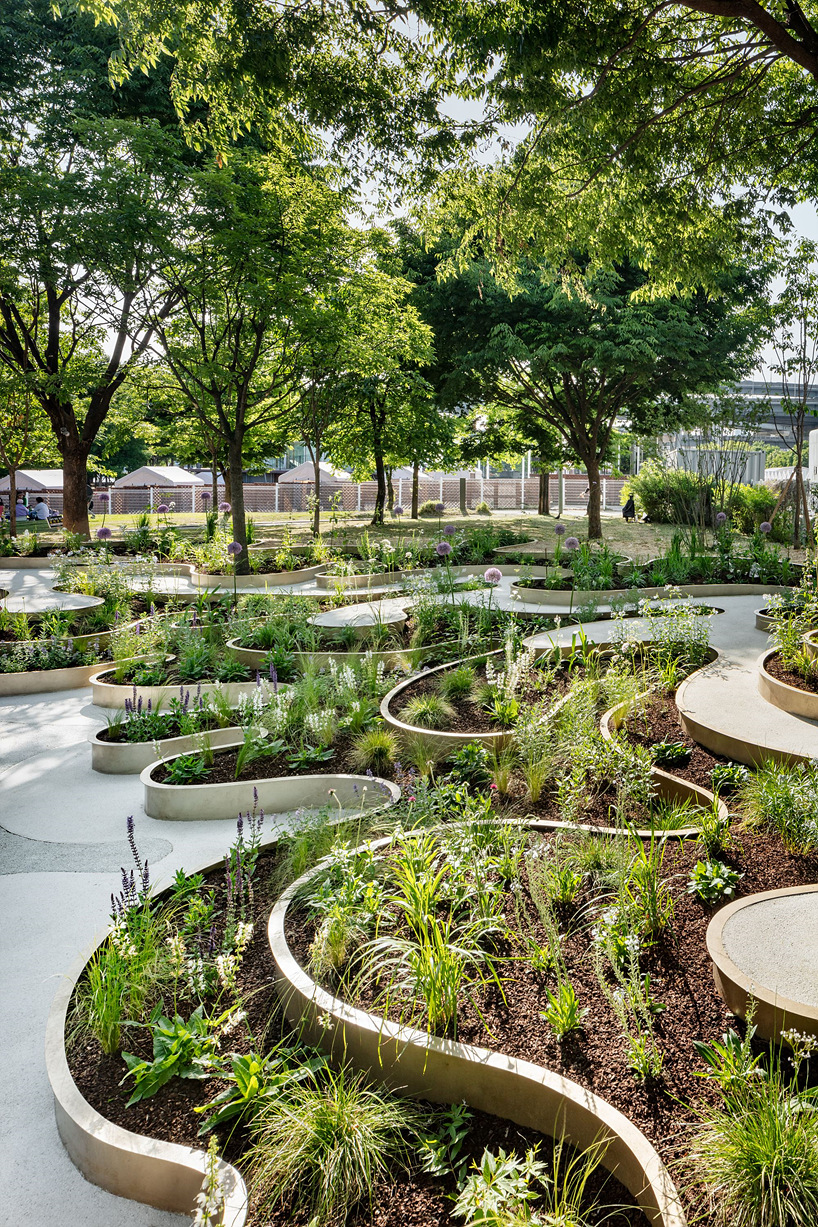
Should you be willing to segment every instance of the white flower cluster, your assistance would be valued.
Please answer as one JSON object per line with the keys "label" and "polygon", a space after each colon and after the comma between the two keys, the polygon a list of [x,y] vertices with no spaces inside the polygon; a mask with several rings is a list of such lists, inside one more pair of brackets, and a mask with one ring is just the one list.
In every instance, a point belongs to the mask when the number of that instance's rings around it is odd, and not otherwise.
{"label": "white flower cluster", "polygon": [[[266,704],[267,698],[263,687],[255,687],[250,695],[245,692],[240,695],[237,706],[239,723],[243,726],[258,723]],[[210,710],[216,710],[211,706]]]}
{"label": "white flower cluster", "polygon": [[194,1227],[212,1227],[221,1215],[225,1199],[225,1193],[220,1173],[216,1139],[213,1137],[207,1151],[205,1173],[201,1190],[196,1198],[196,1208],[193,1219]]}
{"label": "white flower cluster", "polygon": [[231,991],[235,991],[238,968],[238,960],[234,954],[223,954],[216,955],[215,965],[218,978],[220,983],[224,989]]}
{"label": "white flower cluster", "polygon": [[252,936],[254,927],[252,923],[239,922],[237,926],[234,942],[235,955],[240,960]]}
{"label": "white flower cluster", "polygon": [[122,918],[114,924],[111,933],[111,943],[122,958],[127,959],[134,958],[137,954],[137,950],[129,931],[126,923]]}
{"label": "white flower cluster", "polygon": [[185,969],[186,959],[186,950],[183,938],[181,934],[174,934],[166,940],[170,951],[171,968],[175,976],[180,976]]}
{"label": "white flower cluster", "polygon": [[505,667],[500,671],[495,669],[491,658],[487,659],[485,668],[487,685],[503,698],[509,699],[513,698],[523,680],[533,668],[534,662],[534,653],[532,649],[526,649],[515,657],[512,640],[507,640],[505,647]]}
{"label": "white flower cluster", "polygon": [[286,729],[289,717],[289,709],[294,696],[294,691],[280,691],[267,708],[265,715],[265,723],[273,737],[279,737]]}
{"label": "white flower cluster", "polygon": [[334,733],[335,723],[334,711],[330,708],[306,714],[304,718],[304,727],[321,742],[326,744],[330,742]]}
{"label": "white flower cluster", "polygon": [[197,954],[187,960],[186,968],[188,983],[191,992],[196,994],[200,997],[204,997],[207,992],[207,980],[205,972],[204,961],[201,954]]}

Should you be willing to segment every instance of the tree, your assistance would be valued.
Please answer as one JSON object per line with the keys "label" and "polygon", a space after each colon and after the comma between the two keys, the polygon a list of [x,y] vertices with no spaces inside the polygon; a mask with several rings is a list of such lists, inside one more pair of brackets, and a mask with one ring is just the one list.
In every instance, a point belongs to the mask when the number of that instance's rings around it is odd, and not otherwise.
{"label": "tree", "polygon": [[[793,442],[794,486],[793,544],[801,544],[801,517],[803,513],[804,531],[810,544],[814,539],[803,473],[805,462],[805,421],[810,408],[808,401],[810,391],[818,377],[818,243],[804,239],[791,245],[782,257],[779,271],[784,280],[783,288],[777,299],[770,307],[768,317],[768,335],[776,358],[769,368],[772,373],[780,377],[782,386],[781,406],[788,419]],[[777,427],[782,442],[789,442],[789,438]]]}
{"label": "tree", "polygon": [[0,462],[9,472],[9,528],[11,537],[16,535],[16,473],[23,466],[36,460],[40,465],[54,462],[56,451],[48,421],[44,416],[36,399],[23,381],[5,377],[0,382]]}
{"label": "tree", "polygon": [[156,333],[170,373],[214,446],[213,459],[223,447],[226,454],[234,538],[243,547],[236,566],[240,574],[249,570],[243,491],[243,470],[249,441],[262,432],[275,455],[291,437],[299,361],[315,297],[343,276],[345,265],[335,254],[344,251],[348,230],[343,216],[344,200],[315,173],[266,153],[249,149],[226,164],[196,173],[185,213],[182,238],[163,260],[162,277],[168,291],[180,305],[174,320],[155,319]]}
{"label": "tree", "polygon": [[445,196],[480,197],[485,209],[482,220],[498,262],[533,248],[556,252],[569,226],[572,243],[603,259],[620,256],[623,240],[635,244],[642,267],[658,270],[690,287],[707,279],[710,266],[720,268],[732,221],[769,193],[780,204],[815,195],[818,173],[814,151],[818,94],[818,15],[813,4],[774,0],[693,0],[655,4],[644,0],[605,0],[570,7],[555,0],[533,0],[518,11],[509,5],[440,5],[437,0],[413,0],[412,9],[430,28],[464,94],[483,99],[486,119],[496,133],[502,123],[529,129],[487,195],[482,172],[449,175],[441,187]]}
{"label": "tree", "polygon": [[589,483],[588,537],[602,537],[600,467],[618,419],[641,433],[656,433],[666,423],[692,421],[701,410],[696,395],[736,380],[751,361],[753,321],[741,308],[754,283],[744,271],[737,268],[717,299],[698,291],[691,296],[659,299],[638,297],[647,282],[643,271],[627,263],[610,273],[566,272],[550,281],[537,264],[522,265],[516,279],[521,290],[512,297],[491,275],[485,263],[475,263],[464,277],[472,291],[467,311],[461,286],[456,290],[461,304],[458,329],[459,350],[448,379],[449,395],[455,402],[495,403],[508,409],[523,424],[529,421],[556,434],[585,467]]}

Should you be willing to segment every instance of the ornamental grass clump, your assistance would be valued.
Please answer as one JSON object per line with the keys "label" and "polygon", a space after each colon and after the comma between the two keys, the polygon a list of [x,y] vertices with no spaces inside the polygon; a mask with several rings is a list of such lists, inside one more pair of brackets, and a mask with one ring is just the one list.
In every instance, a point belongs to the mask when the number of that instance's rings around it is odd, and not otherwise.
{"label": "ornamental grass clump", "polygon": [[738,794],[739,806],[749,826],[757,828],[766,827],[777,831],[786,847],[791,851],[806,853],[818,847],[818,765],[809,762],[788,767],[768,761],[752,773]]}
{"label": "ornamental grass clump", "polygon": [[355,1205],[371,1203],[377,1182],[388,1179],[394,1170],[411,1166],[421,1122],[419,1110],[412,1104],[368,1085],[363,1076],[343,1067],[336,1071],[326,1067],[315,1078],[291,1086],[279,1097],[264,1104],[253,1120],[251,1129],[252,1143],[248,1158],[249,1181],[253,1197],[263,1214],[284,1202],[305,1213],[314,1227],[344,1222]]}
{"label": "ornamental grass clump", "polygon": [[428,729],[444,729],[450,726],[455,714],[453,706],[444,698],[436,693],[412,697],[402,709],[400,713],[401,720],[410,726]]}

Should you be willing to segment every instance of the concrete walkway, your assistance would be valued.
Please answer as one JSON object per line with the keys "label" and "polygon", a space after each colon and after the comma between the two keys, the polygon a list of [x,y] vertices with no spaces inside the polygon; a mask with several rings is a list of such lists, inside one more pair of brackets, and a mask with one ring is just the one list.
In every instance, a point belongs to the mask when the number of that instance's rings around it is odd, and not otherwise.
{"label": "concrete walkway", "polygon": [[[0,907],[2,911],[0,1013],[0,1048],[3,1053],[0,1188],[6,1221],[18,1227],[40,1227],[56,1221],[91,1227],[169,1227],[189,1221],[108,1195],[85,1182],[69,1160],[57,1135],[43,1058],[43,1030],[58,978],[107,923],[111,892],[118,890],[119,866],[131,866],[125,836],[125,817],[134,814],[137,843],[151,862],[153,881],[169,879],[176,869],[219,858],[234,838],[234,822],[173,823],[149,820],[142,811],[142,791],[138,776],[99,775],[91,771],[88,732],[105,725],[101,712],[89,704],[88,690],[0,699]],[[690,682],[687,698],[698,714],[735,730],[745,722],[767,721],[769,739],[792,745],[795,736],[818,758],[818,727],[767,706],[755,690],[754,662],[769,640],[754,625],[754,611],[763,601],[757,596],[713,598],[726,611],[711,620],[711,642],[724,656]],[[48,571],[3,571],[0,584],[12,590],[8,607],[32,611],[55,606]],[[586,624],[586,635],[603,642],[613,629],[610,620]],[[492,594],[493,602],[521,608],[509,595],[509,576]],[[548,635],[552,642],[570,643],[577,627],[566,626]],[[522,612],[567,614],[565,606],[530,605]],[[76,607],[93,601],[63,594],[59,603]],[[488,599],[487,592],[464,594],[476,602]],[[634,636],[643,629],[631,622]]]}

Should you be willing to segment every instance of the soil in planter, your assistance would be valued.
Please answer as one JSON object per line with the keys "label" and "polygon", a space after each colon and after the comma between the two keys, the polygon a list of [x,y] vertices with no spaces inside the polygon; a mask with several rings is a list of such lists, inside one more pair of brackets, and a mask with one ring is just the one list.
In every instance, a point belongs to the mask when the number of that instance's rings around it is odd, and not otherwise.
{"label": "soil in planter", "polygon": [[[122,723],[98,730],[97,735],[98,740],[116,744],[144,744],[144,739],[135,740],[126,734],[130,723],[126,719]],[[170,715],[161,718],[161,725],[156,731],[151,741],[162,740],[188,735],[187,731],[182,730],[179,719],[174,715]],[[217,721],[214,717],[203,719],[195,729],[195,733],[204,733],[216,730],[225,726]],[[237,713],[236,720],[240,719]]]}
{"label": "soil in planter", "polygon": [[[714,1083],[695,1075],[705,1069],[692,1050],[693,1039],[716,1040],[735,1022],[715,989],[704,935],[714,911],[686,892],[688,874],[703,852],[693,842],[672,841],[668,844],[662,874],[670,885],[674,906],[672,925],[651,945],[643,946],[639,970],[650,973],[651,996],[666,1007],[655,1023],[656,1039],[665,1059],[660,1080],[646,1085],[636,1081],[628,1066],[626,1043],[618,1023],[598,983],[593,965],[590,917],[605,905],[586,883],[574,903],[561,911],[562,952],[568,981],[573,985],[581,1007],[588,1010],[582,1030],[559,1044],[542,1015],[555,980],[535,972],[514,943],[500,942],[497,953],[509,959],[501,965],[504,995],[492,986],[476,989],[472,998],[460,1000],[456,1038],[556,1070],[610,1102],[648,1136],[672,1171],[685,1152],[685,1134],[696,1127],[695,1104],[718,1101]],[[786,852],[777,836],[740,833],[721,858],[743,874],[739,890],[740,895],[815,882],[818,855],[800,857]],[[524,871],[521,899],[531,921],[521,924],[514,892],[507,892],[503,913],[512,931],[523,929],[543,946],[548,940],[530,895]],[[306,967],[316,924],[297,910],[288,917],[287,937],[297,961]],[[355,980],[355,988],[344,987],[340,993],[360,1008],[379,1010],[383,1003],[373,985]],[[683,1196],[692,1212],[697,1190],[680,1179]],[[394,1004],[387,1013],[397,1022],[402,1016]],[[423,1013],[419,1010],[412,1021],[423,1027]],[[338,985],[327,982],[324,987],[339,993]],[[694,1220],[709,1225],[714,1221],[706,1217]]]}
{"label": "soil in planter", "polygon": [[[240,781],[254,781],[272,778],[282,778],[305,775],[333,775],[342,774],[365,775],[364,771],[353,764],[351,755],[354,737],[347,733],[339,736],[331,747],[334,755],[325,761],[303,766],[293,767],[287,763],[287,753],[265,756],[245,765],[238,777]],[[238,750],[217,751],[214,755],[214,761],[206,776],[195,784],[208,784],[234,782]],[[152,779],[160,783],[172,783],[168,780],[169,766],[163,762],[153,770]],[[386,779],[395,779],[394,769],[388,766],[374,774]]]}
{"label": "soil in planter", "polygon": [[806,677],[798,671],[789,668],[784,665],[779,654],[777,653],[767,660],[764,666],[765,670],[774,678],[795,688],[813,694],[818,694],[818,671],[810,677]]}
{"label": "soil in planter", "polygon": [[162,676],[162,680],[142,683],[133,681],[144,666],[140,665],[133,665],[124,670],[120,678],[116,679],[112,674],[99,679],[105,683],[128,686],[136,684],[138,688],[143,685],[147,686],[182,687],[189,689],[194,693],[198,685],[210,685],[220,682],[224,685],[249,682],[255,679],[257,671],[244,668],[239,676],[239,666],[236,667],[236,674],[228,679],[222,679],[209,675],[194,679],[181,679],[176,667],[170,666]]}
{"label": "soil in planter", "polygon": [[689,737],[682,727],[674,695],[666,693],[651,696],[642,712],[631,712],[625,721],[624,730],[629,740],[633,743],[649,749],[661,742],[680,742],[692,753],[688,764],[656,762],[657,768],[712,791],[712,771],[715,766],[733,762],[729,758],[709,752]]}
{"label": "soil in planter", "polygon": [[[502,733],[511,731],[492,719],[491,714],[467,695],[450,701],[455,713],[451,720],[429,731],[450,733]],[[520,706],[543,700],[554,701],[566,692],[574,678],[585,675],[583,669],[560,670],[555,679],[548,681],[544,673],[535,666],[522,681],[515,696]],[[431,676],[422,675],[395,698],[390,705],[391,714],[406,723],[413,723],[403,712],[410,699],[439,694],[437,679],[443,675],[435,674]],[[485,682],[485,667],[480,665],[475,671],[477,684]],[[498,657],[496,668],[502,667],[502,661]]]}
{"label": "soil in planter", "polygon": [[[153,1097],[127,1108],[128,1089],[120,1085],[126,1071],[121,1056],[105,1056],[94,1038],[68,1045],[68,1066],[81,1094],[106,1119],[134,1133],[201,1149],[207,1146],[208,1136],[198,1137],[200,1118],[193,1113],[194,1107],[208,1102],[226,1086],[219,1078],[201,1082],[173,1078]],[[278,893],[272,873],[278,859],[275,846],[261,853],[254,879],[253,934],[239,968],[237,984],[251,1034],[265,1037],[266,1047],[290,1033],[280,1011],[273,984],[273,964],[267,937],[267,920]],[[456,1227],[463,1222],[452,1214],[455,1186],[452,1177],[440,1178],[418,1171],[397,1173],[377,1185],[372,1206],[361,1206],[348,1220],[349,1227]],[[465,1149],[470,1157],[478,1161],[485,1149],[523,1154],[537,1144],[540,1159],[548,1165],[554,1148],[549,1138],[500,1118],[475,1111]],[[598,1196],[601,1205],[621,1207],[616,1217],[603,1220],[614,1227],[647,1227],[646,1220],[627,1191],[602,1168],[592,1176],[588,1187],[589,1199]],[[286,1203],[265,1214],[253,1205],[252,1197],[247,1227],[308,1227],[309,1216]],[[247,1128],[236,1128],[229,1136],[227,1127],[218,1134],[224,1145],[220,1153],[240,1168],[248,1142]],[[152,1056],[147,1028],[128,1028],[123,1048],[146,1058]],[[224,874],[219,870],[206,875],[206,883],[215,887],[223,904]],[[250,1051],[249,1036],[241,1030],[229,1038],[237,1052]],[[180,999],[178,1010],[186,1018],[197,1003]],[[602,1223],[604,1211],[592,1212],[589,1223]],[[570,1150],[565,1150],[563,1162],[570,1160]],[[430,1116],[437,1108],[428,1105]]]}

